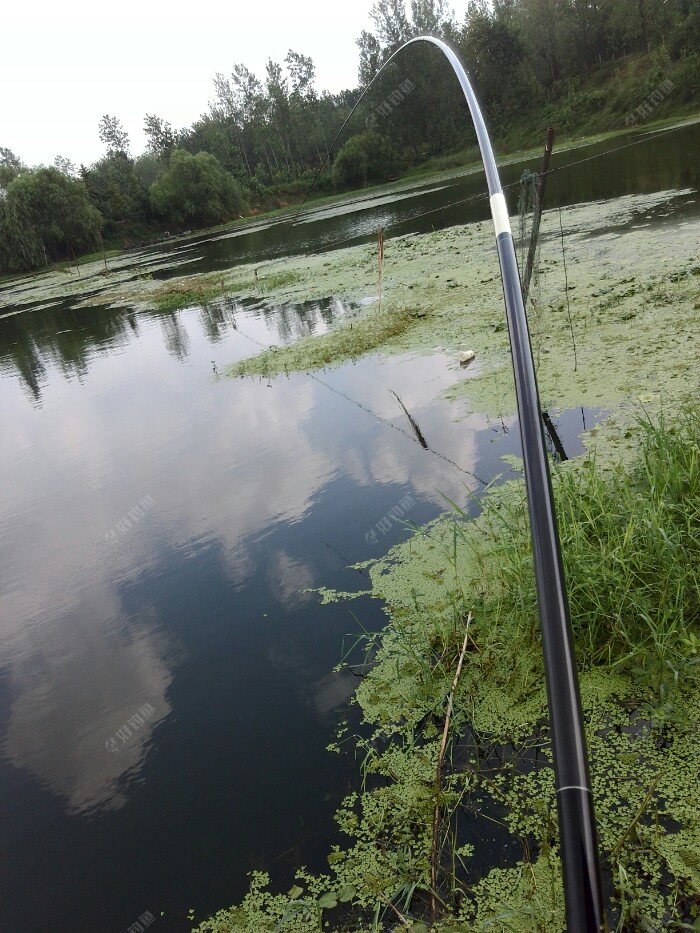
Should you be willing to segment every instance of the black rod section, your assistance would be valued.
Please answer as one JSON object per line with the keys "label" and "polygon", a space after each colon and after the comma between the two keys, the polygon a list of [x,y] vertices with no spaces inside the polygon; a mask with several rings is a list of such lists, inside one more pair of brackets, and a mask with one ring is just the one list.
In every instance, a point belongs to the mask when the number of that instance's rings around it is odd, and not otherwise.
{"label": "black rod section", "polygon": [[450,62],[466,98],[477,136],[487,181],[502,278],[519,416],[549,710],[568,933],[599,933],[603,929],[604,915],[599,859],[578,680],[558,532],[531,345],[509,216],[490,140],[476,96],[459,57],[444,41],[425,35],[408,41],[386,61],[371,83],[398,54],[416,42],[429,42],[441,50]]}

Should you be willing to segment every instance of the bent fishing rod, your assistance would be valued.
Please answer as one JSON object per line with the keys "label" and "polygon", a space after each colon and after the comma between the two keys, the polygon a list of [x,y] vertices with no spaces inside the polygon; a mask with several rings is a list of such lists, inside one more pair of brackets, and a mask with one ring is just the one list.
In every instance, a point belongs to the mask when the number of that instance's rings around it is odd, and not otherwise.
{"label": "bent fishing rod", "polygon": [[428,35],[409,40],[388,58],[361,95],[332,144],[332,149],[359,105],[384,69],[409,46],[419,42],[432,44],[446,56],[460,84],[474,124],[486,177],[501,273],[518,408],[548,702],[554,768],[567,929],[568,933],[599,933],[603,929],[604,912],[592,794],[568,604],[547,453],[540,414],[538,388],[509,215],[492,147],[478,101],[459,57],[444,41]]}

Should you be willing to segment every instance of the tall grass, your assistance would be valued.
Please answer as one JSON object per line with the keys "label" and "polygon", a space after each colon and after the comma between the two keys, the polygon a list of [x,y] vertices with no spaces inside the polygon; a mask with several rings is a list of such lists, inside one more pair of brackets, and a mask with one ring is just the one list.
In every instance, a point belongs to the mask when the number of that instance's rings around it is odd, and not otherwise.
{"label": "tall grass", "polygon": [[[641,422],[642,438],[638,462],[631,468],[601,469],[593,456],[574,469],[560,469],[555,477],[554,488],[578,661],[585,666],[609,665],[629,672],[660,690],[671,682],[677,686],[681,678],[697,678],[700,642],[700,411],[687,411],[671,425],[664,419]],[[499,543],[499,591],[495,612],[502,625],[507,618],[525,643],[537,638],[537,613],[524,498],[496,508],[487,506],[486,518]]]}

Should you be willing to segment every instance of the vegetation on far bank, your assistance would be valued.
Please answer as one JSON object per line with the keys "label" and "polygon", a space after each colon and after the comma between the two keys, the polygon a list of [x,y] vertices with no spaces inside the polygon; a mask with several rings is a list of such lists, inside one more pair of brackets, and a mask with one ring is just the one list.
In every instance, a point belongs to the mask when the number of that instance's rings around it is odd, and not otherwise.
{"label": "vegetation on far bank", "polygon": [[[116,116],[104,115],[98,128],[106,155],[91,166],[77,166],[57,155],[54,166],[28,169],[12,151],[0,147],[0,273],[29,271],[97,249],[148,242],[170,233],[203,228],[301,200],[325,159],[329,164],[316,180],[317,195],[360,187],[428,166],[432,169],[459,167],[475,158],[474,134],[451,69],[435,49],[419,46],[388,67],[332,153],[329,146],[360,95],[359,88],[335,94],[315,90],[315,68],[311,58],[290,50],[283,65],[269,60],[263,82],[238,62],[229,77],[216,75],[214,99],[208,112],[190,127],[177,130],[156,115],[145,115],[148,151],[133,158],[128,137]],[[593,5],[555,4],[540,0],[472,4],[463,23],[456,22],[443,0],[411,5],[410,16],[402,3],[378,0],[371,12],[373,31],[363,31],[358,40],[360,85],[364,86],[393,51],[412,35],[441,35],[459,51],[469,66],[501,155],[540,144],[545,125],[554,124],[560,137],[597,133],[697,110],[700,81],[700,0],[649,5],[645,0],[617,0]],[[637,107],[653,99],[643,115],[634,117]]]}

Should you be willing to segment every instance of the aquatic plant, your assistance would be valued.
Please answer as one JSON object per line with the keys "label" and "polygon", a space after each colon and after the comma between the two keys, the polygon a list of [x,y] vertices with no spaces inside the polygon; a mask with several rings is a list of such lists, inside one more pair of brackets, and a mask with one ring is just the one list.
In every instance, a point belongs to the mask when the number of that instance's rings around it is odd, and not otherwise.
{"label": "aquatic plant", "polygon": [[232,376],[253,375],[271,376],[286,371],[314,369],[359,357],[404,334],[417,325],[424,322],[430,313],[415,307],[387,308],[381,316],[366,311],[348,322],[344,320],[327,333],[319,336],[304,337],[287,346],[266,349],[253,356],[239,361],[230,368],[227,374]]}
{"label": "aquatic plant", "polygon": [[[152,300],[158,310],[163,311],[179,310],[187,307],[203,305],[232,292],[243,285],[242,281],[237,282],[228,280],[224,275],[213,275],[192,275],[182,278],[175,279],[159,286],[153,293]],[[249,289],[252,285],[250,282],[246,282]]]}
{"label": "aquatic plant", "polygon": [[[475,520],[455,506],[450,515],[425,527],[370,567],[374,595],[385,602],[390,622],[381,634],[362,634],[374,661],[355,692],[364,726],[353,742],[362,777],[361,787],[345,799],[336,817],[351,843],[329,853],[330,875],[306,884],[310,905],[295,888],[285,897],[270,894],[257,876],[244,903],[200,925],[198,931],[233,931],[278,929],[425,930],[553,931],[565,928],[547,712],[523,485],[515,481],[489,491]],[[700,748],[700,687],[698,669],[700,638],[700,411],[691,408],[675,418],[639,421],[635,432],[636,460],[625,468],[595,455],[558,466],[554,478],[579,665],[601,846],[610,896],[610,914],[618,930],[695,929],[700,908],[700,804],[695,789]],[[495,825],[505,859],[489,863],[487,850],[476,852],[483,823]],[[348,899],[341,913],[335,907],[340,890]],[[433,901],[436,921],[428,928]],[[351,742],[345,735],[336,750]]]}

